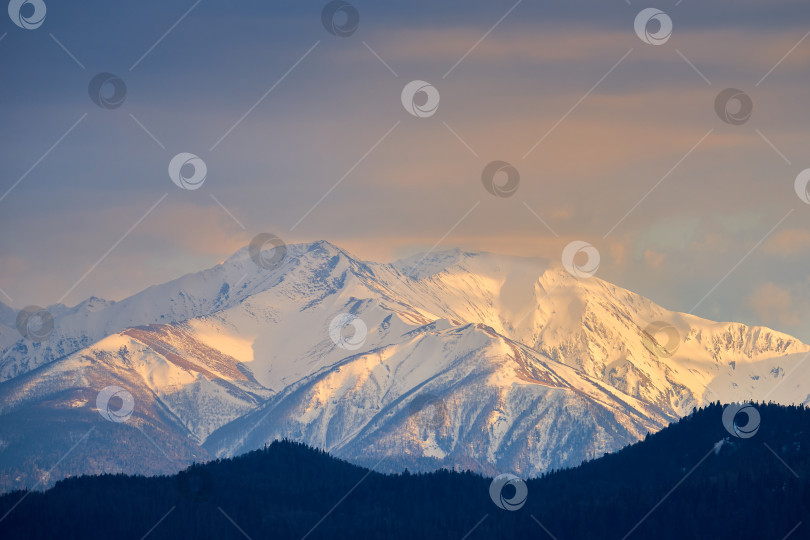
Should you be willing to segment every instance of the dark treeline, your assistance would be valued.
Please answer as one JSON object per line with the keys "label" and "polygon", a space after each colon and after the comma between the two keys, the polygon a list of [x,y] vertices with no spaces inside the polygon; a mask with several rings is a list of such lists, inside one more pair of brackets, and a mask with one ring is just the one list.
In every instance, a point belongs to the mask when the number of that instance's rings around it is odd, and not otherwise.
{"label": "dark treeline", "polygon": [[664,540],[707,539],[780,539],[792,531],[790,539],[810,538],[810,409],[769,405],[756,406],[761,414],[760,430],[748,440],[731,436],[721,423],[722,406],[716,403],[623,450],[568,470],[556,471],[528,481],[528,500],[522,509],[510,512],[498,508],[489,497],[490,480],[475,474],[444,471],[422,474],[381,475],[349,464],[295,442],[283,441],[236,458],[194,466],[176,476],[147,478],[112,475],[67,479],[44,493],[12,493],[0,497],[0,517],[16,506],[0,523],[0,539],[136,538],[163,539],[193,538],[240,539],[304,538],[374,538],[418,540],[441,539],[505,539],[539,538],[574,539],[621,539],[632,531],[628,538]]}

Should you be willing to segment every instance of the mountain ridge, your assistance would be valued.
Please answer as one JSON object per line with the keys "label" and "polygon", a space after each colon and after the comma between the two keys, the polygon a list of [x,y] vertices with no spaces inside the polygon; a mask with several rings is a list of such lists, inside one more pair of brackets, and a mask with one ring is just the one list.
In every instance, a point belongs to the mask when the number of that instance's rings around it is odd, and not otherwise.
{"label": "mountain ridge", "polygon": [[[31,464],[25,448],[40,448],[50,439],[66,452],[82,433],[77,426],[105,421],[92,393],[114,385],[135,396],[127,421],[107,428],[137,427],[144,442],[127,450],[134,464],[141,452],[156,450],[149,434],[166,438],[169,451],[148,469],[153,473],[178,470],[196,456],[225,456],[246,452],[276,438],[290,438],[335,451],[337,456],[368,465],[371,458],[401,464],[405,455],[411,471],[472,462],[481,471],[508,470],[528,475],[576,464],[640,439],[705,402],[764,399],[778,386],[777,402],[806,404],[810,397],[800,386],[808,370],[797,370],[810,348],[795,338],[767,328],[715,322],[668,310],[643,297],[594,277],[577,279],[553,261],[456,250],[422,254],[390,263],[362,262],[327,241],[284,246],[284,257],[266,264],[247,246],[216,266],[145,290],[116,303],[91,298],[67,310],[56,310],[54,334],[41,344],[7,337],[17,329],[0,328],[0,416],[19,413],[76,417],[75,427],[66,419],[54,433],[31,433],[12,423],[0,444],[5,489],[51,482],[53,476],[104,471],[107,465],[77,466],[43,478],[51,464]],[[138,472],[136,465],[117,461],[125,472]],[[672,344],[661,326],[679,338]]]}

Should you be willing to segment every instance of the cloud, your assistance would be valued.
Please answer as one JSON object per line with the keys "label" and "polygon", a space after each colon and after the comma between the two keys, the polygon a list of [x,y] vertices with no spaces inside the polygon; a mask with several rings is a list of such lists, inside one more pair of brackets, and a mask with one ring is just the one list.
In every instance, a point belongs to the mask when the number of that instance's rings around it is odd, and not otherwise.
{"label": "cloud", "polygon": [[801,307],[796,305],[793,292],[787,288],[771,283],[765,283],[759,287],[748,297],[747,304],[765,324],[777,324],[792,327],[798,326],[802,319],[800,315]]}
{"label": "cloud", "polygon": [[655,251],[651,249],[647,249],[644,253],[644,259],[647,264],[654,269],[658,269],[665,260],[665,254]]}
{"label": "cloud", "polygon": [[212,201],[203,205],[186,202],[169,202],[150,219],[144,220],[141,241],[145,246],[164,246],[179,253],[220,257],[229,255],[250,242],[250,233],[244,230],[227,213],[239,213],[238,207],[234,206],[226,210],[220,207]]}
{"label": "cloud", "polygon": [[[454,247],[557,259],[567,240],[588,240],[604,254],[599,276],[642,292],[672,308],[690,309],[797,201],[791,187],[795,175],[754,129],[760,129],[788,158],[798,160],[806,148],[810,109],[801,106],[806,95],[810,40],[794,50],[758,87],[753,86],[802,38],[807,5],[748,0],[731,10],[723,2],[707,2],[698,10],[670,9],[676,29],[666,47],[645,46],[631,30],[636,9],[593,1],[573,4],[523,3],[474,49],[470,49],[511,4],[473,2],[464,8],[435,2],[374,3],[363,6],[361,29],[353,39],[331,39],[321,27],[318,6],[295,3],[258,7],[250,18],[226,5],[198,9],[132,73],[126,71],[151,43],[142,36],[160,35],[176,16],[164,3],[145,1],[132,14],[103,17],[81,3],[52,20],[53,30],[89,68],[80,71],[44,33],[8,59],[14,76],[4,106],[8,143],[0,154],[9,171],[1,190],[7,189],[86,111],[89,117],[48,155],[0,206],[0,220],[11,233],[0,239],[0,286],[14,297],[48,303],[61,295],[168,189],[171,195],[89,275],[68,300],[77,301],[89,294],[114,298],[216,263],[260,232],[274,232],[289,241],[328,239],[368,259],[383,260],[429,249],[457,224],[437,248]],[[797,228],[777,232],[711,296],[723,317],[731,319],[740,302],[738,290],[754,290],[764,279],[781,283],[810,261],[810,233]],[[119,114],[100,110],[87,99],[87,78],[104,66],[125,77],[130,94]],[[205,187],[196,192],[178,192],[165,175],[169,157],[180,151],[198,152],[210,167]],[[755,99],[754,117],[745,127],[724,125],[712,110],[716,93],[728,86],[742,87]],[[409,117],[398,100],[404,84],[416,78],[436,83],[442,100],[435,118]],[[495,159],[509,161],[521,172],[521,185],[512,199],[493,199],[481,186],[481,169]],[[795,265],[768,265],[764,258],[775,255],[798,257]],[[248,115],[214,151],[206,150],[249,110]],[[242,230],[208,195],[215,194],[248,230]],[[634,51],[596,87],[589,91],[631,46]],[[709,86],[676,52],[676,48],[713,82]],[[366,42],[399,74],[396,78],[362,42]],[[319,38],[322,42],[286,76],[282,77]],[[554,229],[554,235],[523,206],[524,201]],[[156,144],[129,115],[137,117],[166,149]],[[293,235],[289,228],[316,205]],[[371,152],[382,135],[398,121],[397,128]],[[445,78],[446,71],[469,51],[469,55]],[[775,306],[761,312],[775,318]],[[711,135],[689,152],[711,128]]]}
{"label": "cloud", "polygon": [[625,265],[627,258],[627,249],[626,245],[622,243],[615,242],[610,244],[610,253],[614,263],[618,268]]}
{"label": "cloud", "polygon": [[[79,215],[75,215],[72,208],[62,209],[45,221],[30,213],[16,223],[37,242],[22,242],[14,246],[17,253],[7,253],[0,257],[1,287],[13,298],[23,304],[37,303],[41,305],[53,304],[67,292],[88,270],[93,269],[62,302],[74,305],[92,294],[114,300],[126,297],[150,285],[174,279],[185,273],[209,268],[248,243],[251,237],[249,232],[243,230],[211,199],[203,199],[196,204],[182,200],[183,194],[174,191],[129,233],[125,234],[155,201],[131,201],[105,207],[86,209]],[[239,213],[238,207],[232,206],[231,212]],[[54,222],[64,223],[55,227]]]}
{"label": "cloud", "polygon": [[[547,21],[529,19],[512,24],[508,31],[494,32],[470,52],[470,48],[481,38],[481,28],[467,26],[437,27],[386,27],[371,36],[369,40],[380,45],[376,51],[393,66],[399,65],[434,63],[449,68],[461,57],[469,54],[465,61],[480,66],[504,68],[510,66],[532,64],[593,65],[610,60],[606,69],[630,48],[634,47],[633,59],[650,60],[679,68],[672,73],[684,84],[689,84],[694,73],[691,67],[676,54],[662,55],[663,48],[642,46],[632,31],[583,21],[561,25],[553,25]],[[742,25],[724,28],[706,28],[695,30],[677,26],[671,41],[694,64],[711,76],[720,72],[750,72],[755,74],[752,84],[772,68],[802,38],[803,30],[792,31],[783,27],[760,28],[755,34]],[[810,48],[796,48],[778,67],[784,73],[799,73],[810,60]],[[344,61],[365,62],[369,51],[360,49],[341,52]],[[452,76],[460,76],[466,68],[458,68],[459,72],[454,71]]]}
{"label": "cloud", "polygon": [[777,232],[769,238],[763,246],[763,250],[768,253],[785,257],[796,255],[810,250],[810,232],[806,229],[794,229],[785,229]]}

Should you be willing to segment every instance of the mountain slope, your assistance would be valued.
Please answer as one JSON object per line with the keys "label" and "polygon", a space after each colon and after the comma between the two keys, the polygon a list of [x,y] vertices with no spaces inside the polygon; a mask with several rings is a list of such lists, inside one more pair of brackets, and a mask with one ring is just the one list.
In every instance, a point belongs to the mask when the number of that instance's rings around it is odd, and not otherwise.
{"label": "mountain slope", "polygon": [[[482,324],[440,329],[431,325],[410,332],[405,340],[350,357],[287,388],[257,410],[218,430],[206,442],[205,447],[217,455],[234,455],[262,445],[263,441],[287,437],[304,441],[352,461],[370,465],[392,455],[398,463],[392,470],[400,470],[403,462],[414,471],[471,462],[534,474],[555,467],[576,465],[585,457],[595,457],[659,428],[667,419],[656,408],[619,392],[605,384],[501,336]],[[424,465],[418,463],[421,456],[434,458]]]}

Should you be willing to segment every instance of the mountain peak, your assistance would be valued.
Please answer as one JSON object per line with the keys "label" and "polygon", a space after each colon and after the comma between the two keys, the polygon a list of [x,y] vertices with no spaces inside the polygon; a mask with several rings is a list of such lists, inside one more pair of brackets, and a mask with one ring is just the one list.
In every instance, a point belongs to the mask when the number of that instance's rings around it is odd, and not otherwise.
{"label": "mountain peak", "polygon": [[443,272],[454,266],[463,266],[464,262],[484,254],[482,252],[472,251],[465,251],[458,248],[450,248],[444,250],[433,252],[430,251],[421,253],[408,257],[400,259],[391,264],[401,273],[415,280],[420,280]]}

